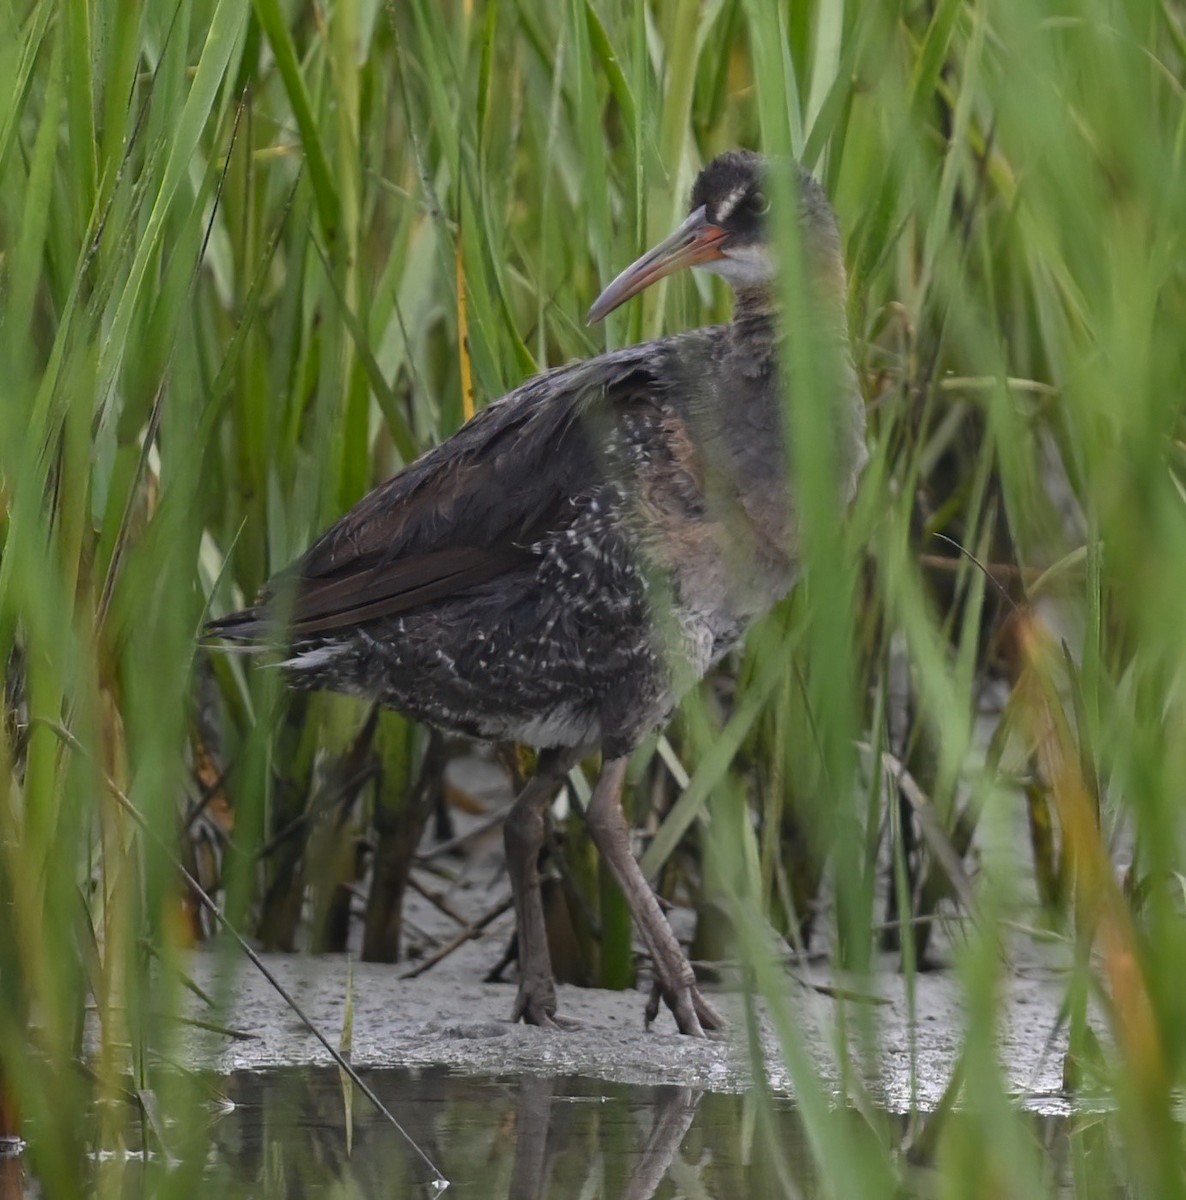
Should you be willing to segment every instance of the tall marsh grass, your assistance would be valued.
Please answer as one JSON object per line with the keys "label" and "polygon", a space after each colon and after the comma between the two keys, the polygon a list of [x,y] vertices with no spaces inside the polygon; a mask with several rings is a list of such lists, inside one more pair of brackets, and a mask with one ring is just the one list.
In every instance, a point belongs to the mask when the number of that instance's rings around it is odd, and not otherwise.
{"label": "tall marsh grass", "polygon": [[[704,845],[703,883],[733,923],[748,978],[783,1037],[822,1194],[889,1197],[916,1186],[896,1132],[833,1103],[800,1041],[770,922],[795,943],[824,895],[837,963],[860,975],[895,945],[909,982],[929,957],[929,916],[956,903],[968,919],[952,953],[969,998],[956,1119],[914,1128],[934,1167],[925,1186],[944,1196],[1048,1195],[1050,1178],[998,1066],[993,1045],[1012,926],[1039,923],[1066,947],[1070,1065],[1116,1105],[1107,1140],[1091,1122],[1070,1138],[1074,1195],[1102,1195],[1104,1154],[1135,1196],[1186,1196],[1182,1131],[1173,1108],[1186,1071],[1186,618],[1186,10],[1175,0],[556,0],[253,0],[11,1],[0,10],[0,660],[7,667],[0,755],[0,1095],[21,1113],[33,1167],[52,1196],[85,1190],[89,1147],[121,1142],[142,1125],[179,1161],[154,1194],[193,1195],[202,1171],[201,1124],[172,1124],[196,1102],[184,1079],[164,1070],[176,1043],[181,951],[194,932],[165,843],[197,859],[194,823],[211,821],[228,915],[246,929],[282,868],[257,854],[281,825],[317,809],[323,759],[349,764],[366,713],[323,697],[286,709],[274,674],[196,649],[203,615],[240,603],[370,487],[540,367],[728,314],[728,295],[710,279],[676,279],[589,331],[580,319],[603,282],[676,223],[698,165],[734,144],[800,158],[826,183],[846,236],[854,353],[869,408],[872,459],[852,514],[835,510],[825,414],[806,402],[791,409],[807,582],[753,634],[747,655],[694,696],[662,751],[691,777],[660,822],[645,863],[657,875],[686,835]],[[427,753],[423,732],[382,717],[383,803],[398,813]],[[855,1014],[842,1055],[877,1047],[873,1018]],[[786,368],[799,396],[818,371],[807,346]],[[99,1052],[80,1067],[84,1021],[94,1007]],[[869,1113],[857,1069],[847,1099]],[[112,798],[118,790],[145,820],[141,829]]]}

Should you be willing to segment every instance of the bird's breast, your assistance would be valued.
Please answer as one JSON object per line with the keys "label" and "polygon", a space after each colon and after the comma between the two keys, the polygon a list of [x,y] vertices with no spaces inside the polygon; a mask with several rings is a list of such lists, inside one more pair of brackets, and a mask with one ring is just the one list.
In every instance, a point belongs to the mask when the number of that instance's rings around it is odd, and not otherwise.
{"label": "bird's breast", "polygon": [[744,477],[726,457],[714,459],[707,442],[696,438],[687,423],[673,418],[668,424],[663,455],[652,455],[631,489],[628,519],[633,529],[632,542],[640,547],[657,629],[674,657],[685,659],[697,677],[738,642],[749,624],[790,591],[795,579],[794,534],[784,473],[775,465]]}

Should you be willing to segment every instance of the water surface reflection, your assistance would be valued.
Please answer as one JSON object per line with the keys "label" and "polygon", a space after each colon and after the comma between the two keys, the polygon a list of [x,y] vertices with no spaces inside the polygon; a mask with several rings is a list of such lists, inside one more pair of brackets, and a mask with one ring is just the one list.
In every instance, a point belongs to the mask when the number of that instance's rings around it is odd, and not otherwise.
{"label": "water surface reflection", "polygon": [[[418,1150],[356,1092],[349,1115],[337,1070],[280,1069],[212,1079],[203,1095],[225,1097],[226,1105],[204,1104],[205,1122],[167,1131],[179,1153],[101,1154],[93,1158],[93,1194],[100,1197],[290,1198],[333,1197],[337,1200],[434,1196],[432,1162],[451,1183],[445,1196],[468,1200],[736,1200],[740,1197],[814,1197],[821,1194],[800,1114],[788,1100],[760,1106],[752,1095],[705,1093],[688,1087],[638,1087],[570,1077],[465,1077],[442,1070],[373,1070],[363,1075],[402,1126]],[[1091,1195],[1113,1195],[1106,1120],[1034,1115],[1032,1129],[1048,1169],[1049,1195],[1076,1196],[1075,1177],[1090,1162]],[[870,1117],[909,1184],[905,1194],[931,1195],[937,1183],[919,1150],[933,1141],[930,1119],[879,1114]],[[40,1194],[25,1172],[0,1179],[0,1200],[30,1200]],[[956,1145],[976,1130],[957,1111],[943,1117],[945,1139]],[[866,1137],[875,1131],[853,1112]]]}

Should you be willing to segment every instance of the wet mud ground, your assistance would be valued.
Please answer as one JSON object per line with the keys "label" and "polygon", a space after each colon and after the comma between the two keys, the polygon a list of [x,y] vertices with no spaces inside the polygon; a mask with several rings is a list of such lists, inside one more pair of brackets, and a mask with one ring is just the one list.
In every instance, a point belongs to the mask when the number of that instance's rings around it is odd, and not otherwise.
{"label": "wet mud ground", "polygon": [[[575,1031],[548,1031],[509,1022],[515,993],[513,965],[504,984],[481,982],[507,946],[514,924],[509,910],[417,978],[405,977],[440,946],[456,938],[459,926],[421,895],[409,889],[405,913],[408,944],[416,957],[394,965],[369,964],[342,956],[264,955],[267,965],[334,1045],[338,1045],[352,998],[352,1062],[361,1069],[442,1068],[470,1076],[517,1075],[582,1077],[622,1084],[687,1086],[721,1092],[744,1091],[752,1080],[741,997],[726,986],[710,992],[729,1017],[731,1030],[703,1041],[680,1037],[666,1009],[648,1032],[643,1025],[646,993],[559,986],[560,1012],[580,1023]],[[941,1099],[965,1036],[965,988],[954,967],[917,974],[911,999],[896,956],[885,955],[869,979],[837,979],[826,961],[788,967],[787,984],[801,1036],[825,1082],[838,1084],[837,1029],[871,1023],[878,1051],[862,1068],[872,1099],[890,1111],[933,1108]],[[190,1016],[223,1024],[247,1036],[234,1039],[196,1029],[187,1033],[186,1060],[220,1073],[327,1065],[331,1058],[259,972],[232,946],[194,952],[185,966],[198,986],[221,1002],[215,1011],[194,999]],[[1000,1003],[999,1054],[1005,1077],[1024,1103],[1040,1112],[1066,1111],[1061,1089],[1066,1037],[1059,1011],[1066,991],[1060,948],[1035,935],[1011,932]],[[451,880],[425,873],[421,881],[472,924],[510,896],[497,825],[470,839],[461,857],[448,858]],[[505,783],[498,769],[474,759],[465,767],[464,788],[496,810],[506,802]],[[763,1018],[762,1038],[768,1076],[775,1090],[793,1098],[794,1088],[774,1034]],[[953,959],[952,925],[935,937],[939,961]],[[672,920],[681,936],[690,932],[691,913],[675,910]]]}
{"label": "wet mud ground", "polygon": [[[458,832],[470,834],[458,852],[439,856],[430,836],[405,903],[406,959],[388,966],[341,955],[265,954],[262,961],[332,1045],[341,1046],[349,1024],[349,1058],[401,1128],[344,1083],[329,1054],[237,945],[223,941],[192,951],[181,965],[207,999],[186,990],[187,1016],[171,1054],[199,1084],[201,1163],[193,1196],[240,1197],[432,1197],[447,1177],[450,1195],[485,1199],[712,1200],[818,1194],[812,1153],[782,1049],[760,1004],[756,1006],[765,1073],[777,1097],[756,1124],[751,1051],[744,998],[728,981],[706,989],[731,1022],[729,1030],[701,1041],[680,1036],[665,1009],[650,1031],[644,1029],[645,990],[617,992],[560,985],[560,1011],[580,1024],[571,1031],[541,1030],[510,1022],[516,987],[513,965],[502,984],[482,981],[503,956],[513,930],[500,827],[480,813],[497,813],[509,800],[501,772],[475,759],[461,780],[476,813],[457,816]],[[964,921],[952,910],[935,927],[932,943],[940,968],[915,975],[909,992],[896,955],[883,955],[866,978],[839,978],[830,965],[828,914],[821,916],[812,961],[787,965],[784,977],[799,1037],[825,1087],[851,1097],[853,1071],[891,1138],[908,1145],[942,1101],[965,1042],[967,997],[958,964]],[[1021,923],[1003,928],[997,1047],[1003,1074],[1029,1118],[1050,1173],[1050,1195],[1073,1195],[1069,1148],[1081,1116],[1062,1090],[1066,947]],[[94,1194],[154,1195],[170,1156],[116,1148],[96,1156]],[[1017,877],[1017,914],[1029,910],[1024,832],[1015,827],[1018,810],[984,823],[976,865],[996,854]],[[10,1161],[20,1188],[0,1195],[39,1196],[26,1166]],[[692,913],[676,907],[671,921],[684,940],[692,933]],[[462,921],[473,927],[495,912],[478,936],[457,942]],[[650,980],[645,961],[639,969],[640,989]],[[451,916],[425,894],[445,899]]]}
{"label": "wet mud ground", "polygon": [[[352,1062],[359,1068],[440,1067],[471,1075],[525,1074],[579,1076],[629,1084],[689,1086],[717,1091],[742,1091],[751,1083],[743,1006],[736,994],[712,992],[731,1020],[731,1030],[702,1041],[679,1036],[669,1015],[663,1013],[649,1032],[643,1029],[644,994],[560,986],[561,1012],[582,1022],[576,1031],[549,1031],[510,1023],[514,985],[485,984],[460,961],[417,979],[400,981],[397,968],[324,957],[315,959],[270,955],[265,962],[336,1046],[346,1019],[348,990],[353,992]],[[839,981],[823,968],[795,969],[790,983],[800,1033],[825,1081],[839,1083],[834,1051],[839,1010],[862,1007],[872,1014],[880,1050],[867,1079],[877,1102],[890,1111],[933,1108],[940,1100],[964,1039],[963,987],[952,972],[934,972],[917,978],[912,1018],[902,978],[886,970],[873,977],[872,990],[882,1003],[837,998],[820,989],[844,986],[868,994],[870,982]],[[223,1074],[248,1069],[328,1065],[332,1059],[260,975],[243,963],[234,963],[231,982],[213,955],[201,954],[190,963],[194,980],[213,995],[230,994],[225,1022],[251,1037],[239,1041],[195,1030],[186,1056],[191,1063]],[[1026,1105],[1045,1112],[1064,1111],[1061,1093],[1065,1039],[1058,1020],[1063,990],[1054,972],[1036,967],[1012,975],[1002,994],[999,1054],[1007,1079]],[[794,1089],[771,1029],[762,1021],[769,1081],[776,1090],[793,1096]]]}

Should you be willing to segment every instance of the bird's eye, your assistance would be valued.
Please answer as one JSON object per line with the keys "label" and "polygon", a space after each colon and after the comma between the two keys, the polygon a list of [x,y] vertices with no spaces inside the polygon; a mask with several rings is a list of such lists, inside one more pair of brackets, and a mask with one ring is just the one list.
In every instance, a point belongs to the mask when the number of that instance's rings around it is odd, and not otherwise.
{"label": "bird's eye", "polygon": [[768,196],[762,190],[756,190],[750,194],[748,201],[748,207],[752,213],[759,216],[763,216],[769,211],[770,203]]}

